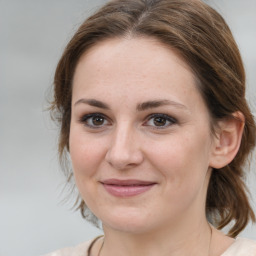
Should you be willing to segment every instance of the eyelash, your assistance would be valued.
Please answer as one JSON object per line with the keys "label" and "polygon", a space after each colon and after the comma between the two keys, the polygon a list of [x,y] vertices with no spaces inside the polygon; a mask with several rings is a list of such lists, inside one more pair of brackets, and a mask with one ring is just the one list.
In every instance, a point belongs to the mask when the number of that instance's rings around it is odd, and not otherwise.
{"label": "eyelash", "polygon": [[108,118],[104,117],[106,116],[100,113],[90,113],[92,114],[87,114],[83,116],[82,117],[79,121],[85,125],[86,126],[90,128],[97,129],[98,129],[105,125],[104,124],[102,125],[97,125],[89,124],[89,121],[92,121],[92,118],[101,118],[105,121],[104,122],[108,120]]}
{"label": "eyelash", "polygon": [[155,113],[157,114],[152,114],[148,116],[146,122],[150,122],[148,121],[153,120],[156,118],[160,118],[164,120],[166,121],[164,122],[168,122],[170,123],[166,125],[166,124],[162,126],[142,124],[145,126],[152,126],[153,129],[163,129],[167,128],[172,125],[177,124],[177,120],[174,118],[168,115],[160,113]]}
{"label": "eyelash", "polygon": [[[147,117],[145,123],[144,121],[143,126],[149,126],[153,128],[151,129],[163,129],[167,128],[172,125],[177,124],[177,120],[174,118],[168,115],[160,113],[155,113],[157,114],[152,114]],[[87,114],[83,116],[82,117],[79,121],[86,126],[93,129],[99,129],[106,125],[110,125],[109,124],[105,124],[105,122],[110,122],[108,118],[104,115],[100,113],[90,113],[92,114]],[[150,121],[154,122],[155,117],[156,118],[160,118],[166,123],[163,125],[159,125],[161,126],[146,124]],[[103,124],[97,125],[88,122],[92,122],[93,120],[93,118],[99,118],[103,120]]]}

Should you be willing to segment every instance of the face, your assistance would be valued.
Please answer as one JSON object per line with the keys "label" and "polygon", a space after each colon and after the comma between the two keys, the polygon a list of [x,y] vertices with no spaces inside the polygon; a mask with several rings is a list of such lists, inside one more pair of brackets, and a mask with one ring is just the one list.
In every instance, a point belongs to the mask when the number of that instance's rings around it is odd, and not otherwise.
{"label": "face", "polygon": [[194,75],[184,61],[172,50],[153,39],[147,38],[134,38],[132,39],[110,39],[95,46],[80,59],[75,72],[73,84],[71,128],[70,129],[70,152],[76,183],[83,199],[94,214],[102,221],[105,228],[139,233],[170,225],[192,221],[198,218],[205,217],[205,200],[210,171],[210,165],[212,154],[212,137],[210,131],[210,118],[205,104],[196,86]]}

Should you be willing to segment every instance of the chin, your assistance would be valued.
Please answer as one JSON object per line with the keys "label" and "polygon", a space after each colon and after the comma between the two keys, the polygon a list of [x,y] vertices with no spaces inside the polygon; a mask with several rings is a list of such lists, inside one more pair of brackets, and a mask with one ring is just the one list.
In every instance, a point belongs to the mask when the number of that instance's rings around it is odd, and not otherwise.
{"label": "chin", "polygon": [[147,223],[140,223],[136,222],[126,221],[122,220],[124,221],[116,222],[118,221],[113,222],[103,223],[103,227],[105,231],[105,228],[111,229],[120,232],[134,234],[141,234],[146,233],[150,231],[150,228]]}
{"label": "chin", "polygon": [[[103,228],[108,228],[121,232],[125,232],[129,233],[138,234],[148,232],[152,229],[153,229],[154,224],[154,220],[150,219],[150,214],[143,214],[143,212],[138,210],[138,209],[133,210],[123,209],[124,210],[118,209],[120,210],[113,210],[113,214],[109,215],[102,215],[98,217],[102,220]],[[156,222],[154,226],[158,226]]]}

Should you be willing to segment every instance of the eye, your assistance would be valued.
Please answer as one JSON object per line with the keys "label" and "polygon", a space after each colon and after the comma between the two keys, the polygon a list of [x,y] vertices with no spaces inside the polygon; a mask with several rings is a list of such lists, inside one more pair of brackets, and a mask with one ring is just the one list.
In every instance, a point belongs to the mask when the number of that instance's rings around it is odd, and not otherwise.
{"label": "eye", "polygon": [[92,114],[88,114],[84,116],[80,119],[80,122],[87,126],[91,128],[100,128],[104,126],[109,125],[109,121],[107,119],[103,114],[98,113],[94,113]]}
{"label": "eye", "polygon": [[149,126],[153,127],[157,129],[161,129],[166,128],[172,125],[177,123],[177,120],[174,118],[168,115],[164,114],[151,114],[147,119],[146,123],[144,123],[145,126]]}

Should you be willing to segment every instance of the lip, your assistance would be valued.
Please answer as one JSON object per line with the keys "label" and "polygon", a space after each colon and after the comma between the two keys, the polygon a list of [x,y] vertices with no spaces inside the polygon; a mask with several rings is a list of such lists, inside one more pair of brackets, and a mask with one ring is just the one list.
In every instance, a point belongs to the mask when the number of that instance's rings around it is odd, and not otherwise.
{"label": "lip", "polygon": [[130,197],[138,195],[144,193],[149,190],[155,185],[156,185],[156,182],[139,180],[133,179],[124,180],[114,179],[108,179],[101,182],[101,183],[109,194],[110,194],[117,197]]}

